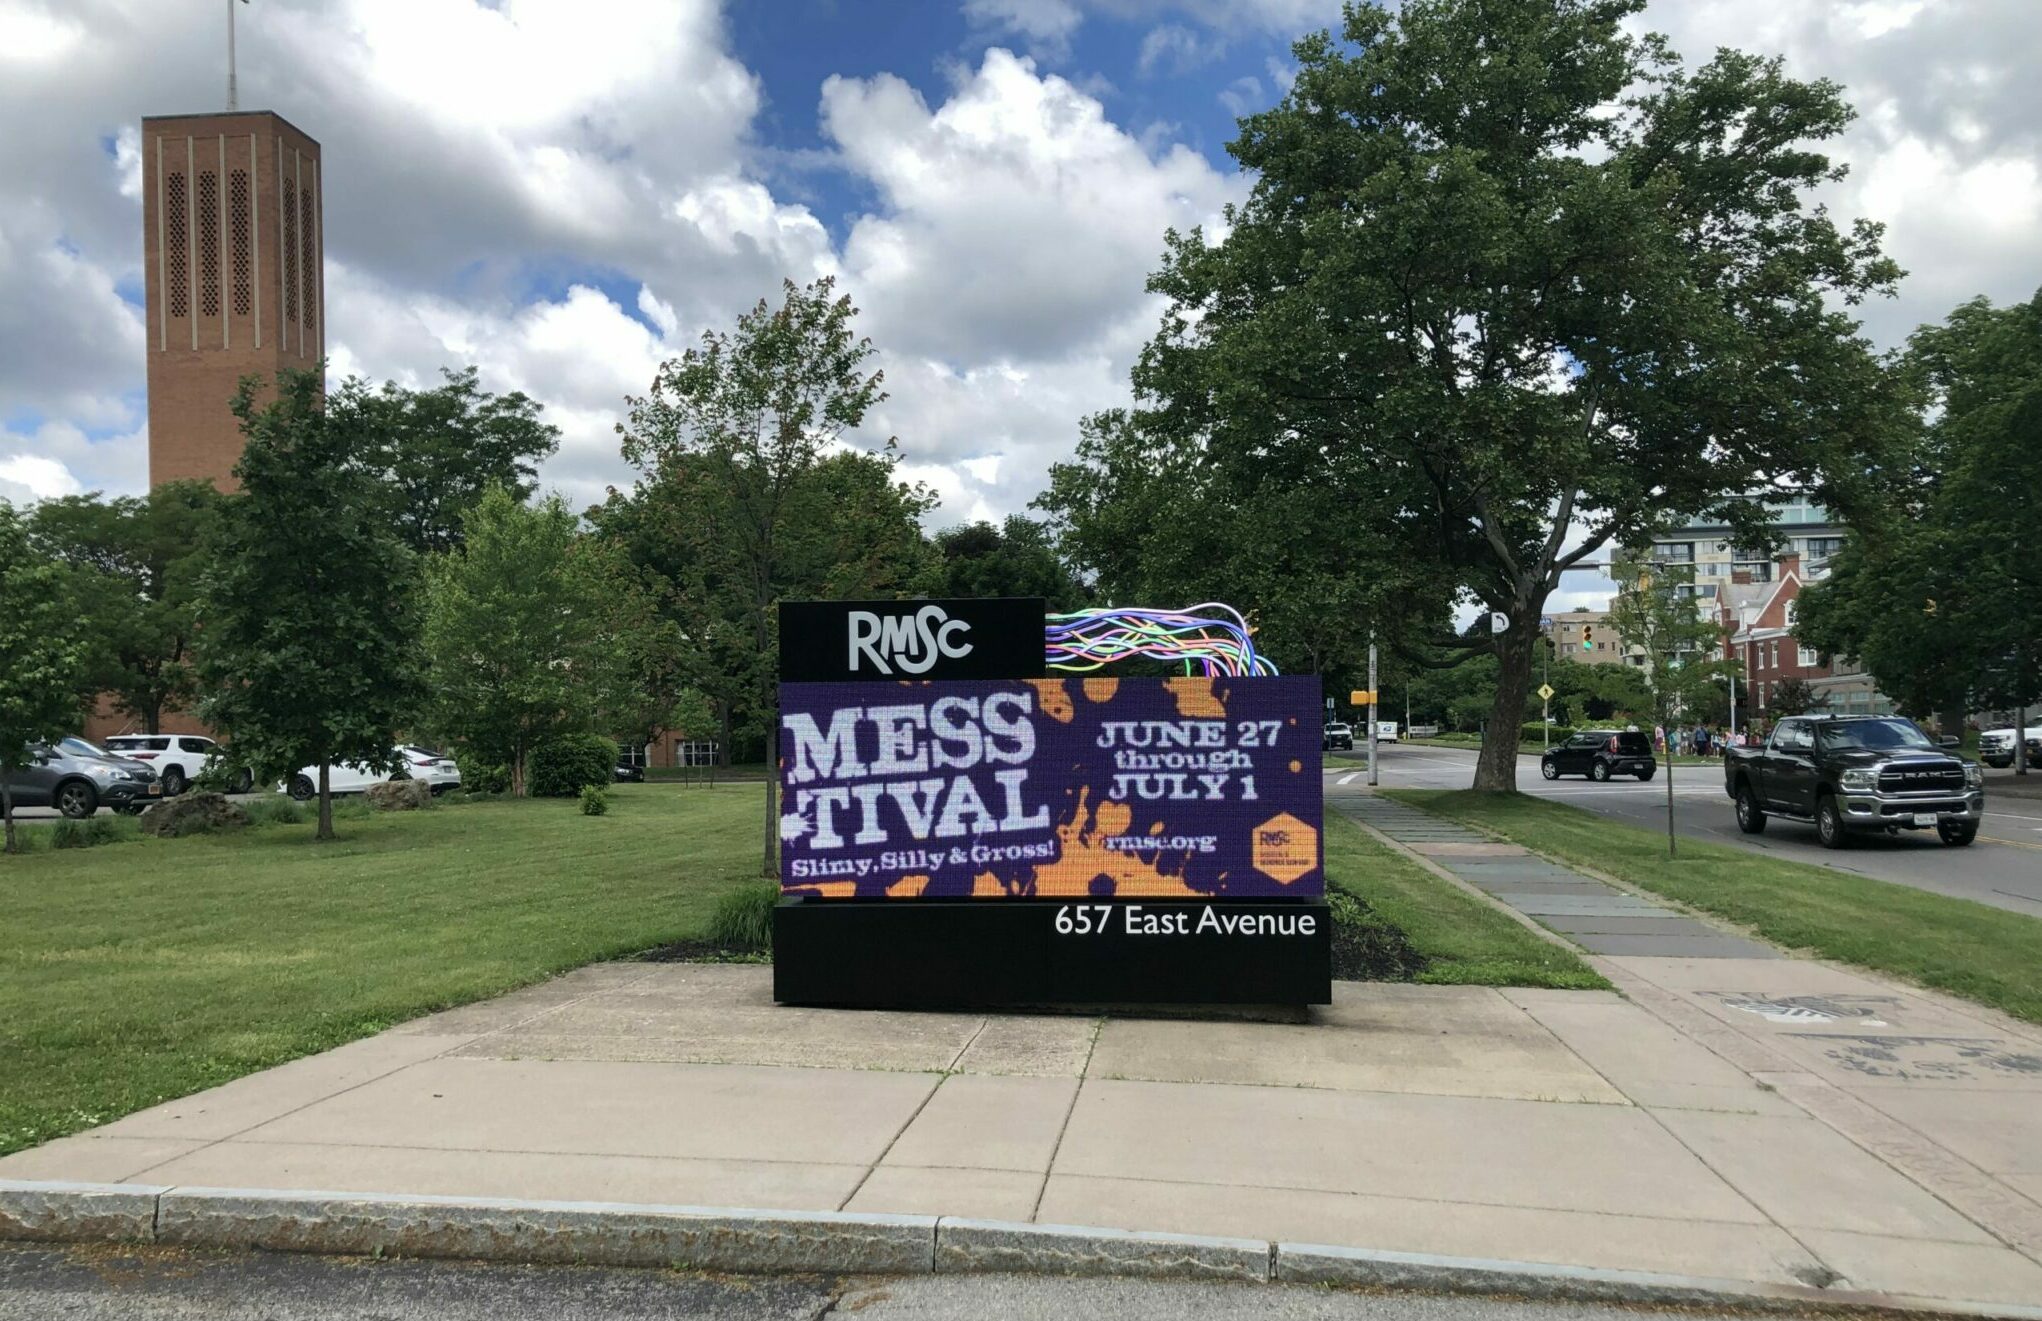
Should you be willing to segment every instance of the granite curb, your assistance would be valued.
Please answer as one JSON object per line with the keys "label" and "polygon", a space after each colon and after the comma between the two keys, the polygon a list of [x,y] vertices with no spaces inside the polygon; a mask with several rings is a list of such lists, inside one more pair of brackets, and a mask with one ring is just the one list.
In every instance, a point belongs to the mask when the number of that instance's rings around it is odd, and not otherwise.
{"label": "granite curb", "polygon": [[0,1180],[0,1241],[156,1244],[203,1249],[698,1269],[735,1273],[1016,1273],[1239,1281],[1771,1312],[1960,1316],[2042,1321],[2042,1307],[1972,1303],[1796,1286],[1270,1241],[962,1218],[384,1194]]}

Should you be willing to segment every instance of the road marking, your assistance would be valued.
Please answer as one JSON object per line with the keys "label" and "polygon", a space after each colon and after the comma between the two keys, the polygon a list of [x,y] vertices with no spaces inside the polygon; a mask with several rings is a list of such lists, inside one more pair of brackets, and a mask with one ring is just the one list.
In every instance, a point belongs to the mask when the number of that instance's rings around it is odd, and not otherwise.
{"label": "road marking", "polygon": [[1349,772],[1341,777],[1335,784],[1343,786],[1355,780],[1362,773],[1358,772]]}

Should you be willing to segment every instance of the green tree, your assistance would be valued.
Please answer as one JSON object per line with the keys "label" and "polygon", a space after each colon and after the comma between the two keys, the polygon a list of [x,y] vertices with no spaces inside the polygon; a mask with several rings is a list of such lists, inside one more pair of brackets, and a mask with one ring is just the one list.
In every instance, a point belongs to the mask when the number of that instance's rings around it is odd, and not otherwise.
{"label": "green tree", "polygon": [[[1176,474],[1194,466],[1274,493],[1265,510],[1314,495],[1389,551],[1361,566],[1378,578],[1436,582],[1510,621],[1505,631],[1463,639],[1415,630],[1447,615],[1447,599],[1424,602],[1406,640],[1491,651],[1500,661],[1491,723],[1514,723],[1532,683],[1538,621],[1565,574],[1611,547],[1634,544],[1669,515],[1718,514],[1753,542],[1765,537],[1755,505],[1727,497],[1789,479],[1828,495],[1830,474],[1863,470],[1865,452],[1888,441],[1896,392],[1848,309],[1898,279],[1871,223],[1840,227],[1810,197],[1843,171],[1813,146],[1839,134],[1853,116],[1834,84],[1790,79],[1780,61],[1724,50],[1698,69],[1684,68],[1662,40],[1625,32],[1645,0],[1411,0],[1348,5],[1341,40],[1322,33],[1296,43],[1297,80],[1279,105],[1243,120],[1230,151],[1254,179],[1248,202],[1227,212],[1223,237],[1173,233],[1152,285],[1172,306],[1133,374],[1146,458]],[[1516,742],[1491,739],[1477,764],[1476,788],[1514,788]],[[1331,535],[1305,548],[1317,558],[1352,557]],[[1167,504],[1124,513],[1124,519],[1160,518]]]}
{"label": "green tree", "polygon": [[420,553],[443,551],[459,543],[463,512],[477,504],[490,487],[504,487],[520,500],[529,499],[536,489],[537,463],[557,450],[559,430],[541,419],[541,406],[520,391],[500,396],[481,390],[476,367],[442,369],[443,385],[413,390],[388,381],[378,388],[359,378],[348,378],[326,404],[331,425],[356,432],[355,461],[373,477],[393,527],[408,546]]}
{"label": "green tree", "polygon": [[1693,709],[1713,687],[1717,668],[1710,655],[1722,639],[1716,620],[1699,607],[1693,592],[1694,567],[1625,558],[1612,567],[1618,588],[1607,619],[1628,654],[1642,654],[1646,663],[1640,669],[1650,700],[1650,723],[1667,733],[1665,772],[1669,855],[1676,851],[1673,783],[1678,721],[1693,718]]}
{"label": "green tree", "polygon": [[2025,302],[1997,308],[1982,298],[1963,303],[1941,324],[1924,327],[1911,338],[1906,363],[1919,395],[1920,425],[1904,458],[1885,467],[1877,501],[1869,503],[1827,578],[1804,589],[1797,606],[1797,636],[1809,646],[1862,663],[1903,712],[1918,718],[1939,716],[1953,729],[1967,710],[2018,708],[2042,701],[2042,543],[2022,533],[2019,512],[2042,500],[2042,467],[2033,458],[2042,437],[2042,292]]}
{"label": "green tree", "polygon": [[1796,677],[1789,677],[1773,684],[1768,694],[1766,709],[1769,715],[1775,718],[1805,714],[1818,708],[1820,701],[1806,680]]}
{"label": "green tree", "polygon": [[287,776],[306,766],[318,767],[318,839],[333,838],[328,769],[335,763],[388,764],[396,730],[416,711],[416,559],[385,523],[383,495],[359,458],[357,429],[334,424],[322,407],[321,377],[316,371],[278,373],[273,399],[258,405],[259,380],[245,378],[233,403],[246,443],[234,472],[241,490],[222,499],[210,565],[199,592],[197,664],[201,717],[229,739],[234,758],[262,780]]}
{"label": "green tree", "polygon": [[492,487],[463,515],[460,547],[426,561],[423,637],[431,697],[428,719],[434,729],[471,750],[481,761],[508,767],[512,794],[526,795],[529,756],[537,744],[563,734],[589,732],[616,712],[635,705],[637,666],[653,649],[642,633],[657,630],[657,619],[628,612],[633,587],[609,544],[579,534],[577,518],[556,495],[530,507],[502,487]]}
{"label": "green tree", "polygon": [[1325,456],[1291,449],[1279,463],[1260,445],[1237,450],[1197,437],[1175,436],[1150,414],[1111,410],[1086,420],[1074,461],[1052,467],[1050,488],[1037,499],[1064,558],[1094,578],[1095,595],[1116,603],[1175,607],[1216,600],[1239,608],[1258,630],[1257,643],[1286,672],[1363,675],[1370,633],[1404,650],[1402,670],[1450,663],[1421,642],[1444,634],[1449,584],[1422,564],[1399,560],[1378,525],[1356,518],[1364,489],[1383,494],[1373,474],[1345,470],[1335,477]]}
{"label": "green tree", "polygon": [[11,780],[33,754],[34,745],[48,743],[72,732],[81,713],[79,692],[88,657],[88,642],[71,595],[72,576],[60,562],[37,547],[23,518],[6,500],[0,500],[0,830],[4,830],[4,852],[18,852]]}
{"label": "green tree", "polygon": [[175,482],[156,487],[146,496],[105,499],[96,493],[44,501],[28,514],[29,534],[38,547],[75,570],[76,599],[90,652],[83,680],[90,694],[107,693],[119,711],[141,722],[147,733],[159,732],[164,711],[184,708],[192,699],[191,649],[197,584],[205,562],[204,548],[217,511],[218,493],[206,482]]}
{"label": "green tree", "polygon": [[[894,443],[879,455],[832,452],[884,396],[880,372],[867,370],[873,347],[851,329],[856,310],[827,277],[802,288],[787,281],[778,308],[762,300],[729,331],[706,331],[699,345],[662,365],[647,396],[628,399],[628,419],[619,427],[624,457],[642,473],[637,494],[657,511],[611,512],[611,527],[636,521],[679,577],[671,597],[684,632],[709,661],[727,709],[739,703],[762,718],[769,751],[775,723],[776,603],[793,583],[817,583],[840,594],[897,590],[908,584],[884,581],[899,569],[899,513],[926,508],[926,494],[893,481]],[[762,875],[776,875],[779,820],[776,776],[765,776]],[[915,573],[922,569],[919,531],[914,532]]]}
{"label": "green tree", "polygon": [[1088,599],[1084,586],[1060,558],[1046,525],[1019,514],[1010,516],[999,526],[983,520],[938,532],[934,544],[942,559],[941,594],[950,597],[1043,597],[1052,612],[1075,609]]}

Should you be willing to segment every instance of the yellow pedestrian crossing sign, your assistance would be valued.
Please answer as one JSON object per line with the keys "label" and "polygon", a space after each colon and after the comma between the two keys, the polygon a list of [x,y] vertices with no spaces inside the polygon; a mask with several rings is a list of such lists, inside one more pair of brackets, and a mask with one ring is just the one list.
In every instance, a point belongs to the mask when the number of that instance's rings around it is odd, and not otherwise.
{"label": "yellow pedestrian crossing sign", "polygon": [[1537,691],[1542,700],[1549,701],[1551,697],[1555,695],[1555,690],[1548,684],[1542,684]]}

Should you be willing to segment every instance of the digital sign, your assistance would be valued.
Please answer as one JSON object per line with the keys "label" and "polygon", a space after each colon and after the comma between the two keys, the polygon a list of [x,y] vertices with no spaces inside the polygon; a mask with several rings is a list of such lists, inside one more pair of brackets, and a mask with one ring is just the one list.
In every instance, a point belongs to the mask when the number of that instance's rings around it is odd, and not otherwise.
{"label": "digital sign", "polygon": [[[1177,677],[955,679],[784,683],[780,690],[779,757],[783,894],[801,899],[1316,899],[1324,895],[1318,678],[1214,675]],[[927,631],[936,649],[945,635]]]}

